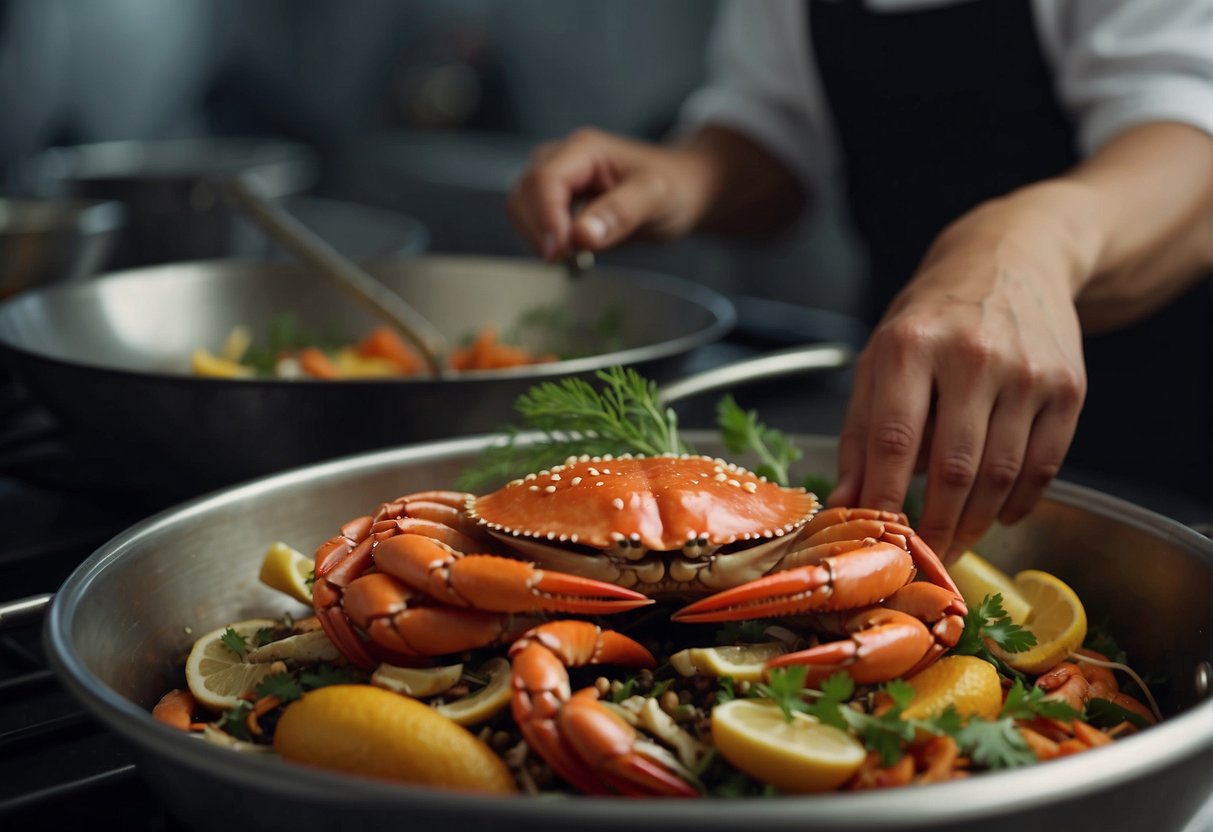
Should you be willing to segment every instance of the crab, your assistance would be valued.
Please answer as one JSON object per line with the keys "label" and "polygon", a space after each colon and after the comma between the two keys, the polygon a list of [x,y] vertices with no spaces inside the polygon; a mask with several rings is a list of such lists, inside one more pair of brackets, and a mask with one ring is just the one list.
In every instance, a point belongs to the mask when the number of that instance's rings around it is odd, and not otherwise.
{"label": "crab", "polygon": [[810,684],[842,669],[858,683],[876,683],[919,671],[955,644],[963,628],[964,602],[940,560],[907,524],[904,515],[861,508],[822,508],[816,496],[804,489],[782,487],[723,459],[686,454],[677,456],[570,457],[564,463],[519,479],[486,496],[435,490],[411,494],[381,505],[375,514],[353,519],[317,550],[313,605],[329,638],[352,664],[370,670],[379,662],[419,665],[430,657],[508,643],[513,675],[512,713],[529,745],[568,783],[587,794],[693,795],[698,793],[673,767],[643,750],[632,727],[598,702],[595,689],[572,692],[567,668],[600,662],[652,668],[652,653],[629,637],[580,619],[546,620],[554,613],[593,615],[627,612],[662,600],[692,600],[671,616],[682,623],[706,623],[783,616],[809,617],[816,627],[842,637],[773,659],[767,667],[803,665]]}

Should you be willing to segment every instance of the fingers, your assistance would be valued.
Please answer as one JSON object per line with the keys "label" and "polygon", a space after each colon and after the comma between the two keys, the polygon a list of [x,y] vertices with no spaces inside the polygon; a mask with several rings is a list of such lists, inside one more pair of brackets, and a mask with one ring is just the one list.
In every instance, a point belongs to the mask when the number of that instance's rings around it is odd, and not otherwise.
{"label": "fingers", "polygon": [[528,167],[507,198],[507,212],[522,237],[547,260],[561,259],[577,248],[600,250],[617,244],[669,214],[673,189],[669,177],[668,155],[654,147],[585,127],[559,142],[548,143],[537,148]]}
{"label": "fingers", "polygon": [[996,520],[1007,523],[1020,519],[1032,508],[1059,470],[1074,433],[1086,384],[1081,377],[1056,367],[1047,379],[1006,355],[954,343],[944,350],[923,346],[929,341],[886,330],[876,332],[857,365],[855,386],[838,446],[839,482],[828,503],[901,511],[917,459],[926,458],[927,478],[922,512],[915,525],[918,533],[948,563],[979,540]]}
{"label": "fingers", "polygon": [[593,184],[595,179],[595,151],[586,141],[571,139],[560,143],[547,143],[537,148],[527,169],[507,198],[507,214],[524,240],[545,259],[557,259],[570,249],[571,220],[570,211],[575,195]]}
{"label": "fingers", "polygon": [[857,367],[856,387],[845,421],[839,448],[839,483],[829,501],[833,505],[849,504],[894,511],[901,511],[924,437],[924,430],[929,416],[933,386],[933,362],[922,340],[904,329],[887,328],[874,334]]}
{"label": "fingers", "polygon": [[663,179],[635,176],[623,181],[584,207],[574,221],[572,232],[573,247],[598,250],[616,245],[634,234],[640,225],[660,213],[668,197]]}

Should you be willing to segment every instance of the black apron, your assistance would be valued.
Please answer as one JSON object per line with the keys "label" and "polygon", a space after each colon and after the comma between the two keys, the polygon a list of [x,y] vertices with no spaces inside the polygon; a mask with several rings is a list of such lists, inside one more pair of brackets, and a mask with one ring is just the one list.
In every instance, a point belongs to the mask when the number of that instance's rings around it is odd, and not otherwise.
{"label": "black apron", "polygon": [[[1078,160],[1074,129],[1055,97],[1052,75],[1041,51],[1029,0],[978,0],[893,14],[870,10],[859,0],[810,0],[809,29],[818,69],[843,152],[848,200],[856,227],[868,246],[872,275],[866,314],[874,323],[898,289],[911,277],[933,239],[949,223],[983,201],[1067,170]],[[1121,481],[1155,484],[1182,494],[1201,516],[1180,519],[1208,520],[1213,509],[1213,291],[1207,280],[1152,318],[1117,333],[1083,339],[1089,391],[1065,467],[1089,482],[1105,474]]]}

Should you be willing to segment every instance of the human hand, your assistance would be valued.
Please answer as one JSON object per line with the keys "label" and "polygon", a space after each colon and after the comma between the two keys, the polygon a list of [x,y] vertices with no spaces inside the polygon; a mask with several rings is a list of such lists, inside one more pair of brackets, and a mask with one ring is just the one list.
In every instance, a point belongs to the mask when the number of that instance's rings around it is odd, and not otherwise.
{"label": "human hand", "polygon": [[[603,250],[632,237],[669,239],[692,229],[701,212],[700,199],[694,199],[694,171],[688,153],[681,148],[655,145],[620,137],[591,128],[581,128],[564,139],[539,145],[507,200],[507,213],[524,239],[547,260],[559,260],[578,249]],[[574,218],[574,205],[582,204]]]}
{"label": "human hand", "polygon": [[923,539],[949,563],[979,539],[996,519],[1008,524],[1026,515],[1058,472],[1074,434],[1086,386],[1079,322],[1074,303],[1072,274],[1080,270],[1060,232],[1037,220],[1008,233],[1007,205],[995,204],[976,211],[941,234],[916,275],[891,304],[857,362],[854,387],[840,436],[838,484],[829,503],[900,511],[914,470],[927,470],[924,506],[917,528]]}

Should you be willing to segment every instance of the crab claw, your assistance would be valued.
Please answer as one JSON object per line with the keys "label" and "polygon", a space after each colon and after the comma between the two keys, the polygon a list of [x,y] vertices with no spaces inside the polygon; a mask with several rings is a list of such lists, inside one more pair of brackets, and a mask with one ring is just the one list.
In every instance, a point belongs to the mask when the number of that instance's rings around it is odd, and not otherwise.
{"label": "crab claw", "polygon": [[894,543],[867,539],[857,547],[823,559],[818,563],[775,573],[697,601],[674,613],[672,618],[677,621],[691,623],[722,622],[772,616],[822,612],[867,606],[878,602],[906,584],[915,573],[909,552]]}
{"label": "crab claw", "polygon": [[537,568],[530,563],[496,555],[465,554],[438,540],[421,535],[403,534],[381,541],[374,551],[374,561],[378,568],[431,597],[452,605],[496,612],[556,611],[583,614],[610,614],[652,604],[652,600],[638,592],[601,581]]}
{"label": "crab claw", "polygon": [[674,772],[643,755],[637,747],[637,731],[599,702],[596,689],[588,688],[572,694],[567,668],[589,664],[618,663],[651,668],[654,664],[652,655],[641,645],[626,636],[580,621],[561,621],[544,624],[528,632],[511,647],[513,682],[512,713],[529,746],[547,761],[552,770],[586,794],[697,796],[697,791]]}
{"label": "crab claw", "polygon": [[849,637],[780,656],[767,662],[766,668],[801,666],[808,668],[805,685],[814,685],[838,670],[845,670],[857,684],[865,684],[882,682],[908,674],[929,654],[935,643],[923,622],[903,612],[882,607],[872,607],[844,615],[839,628],[848,633]]}

